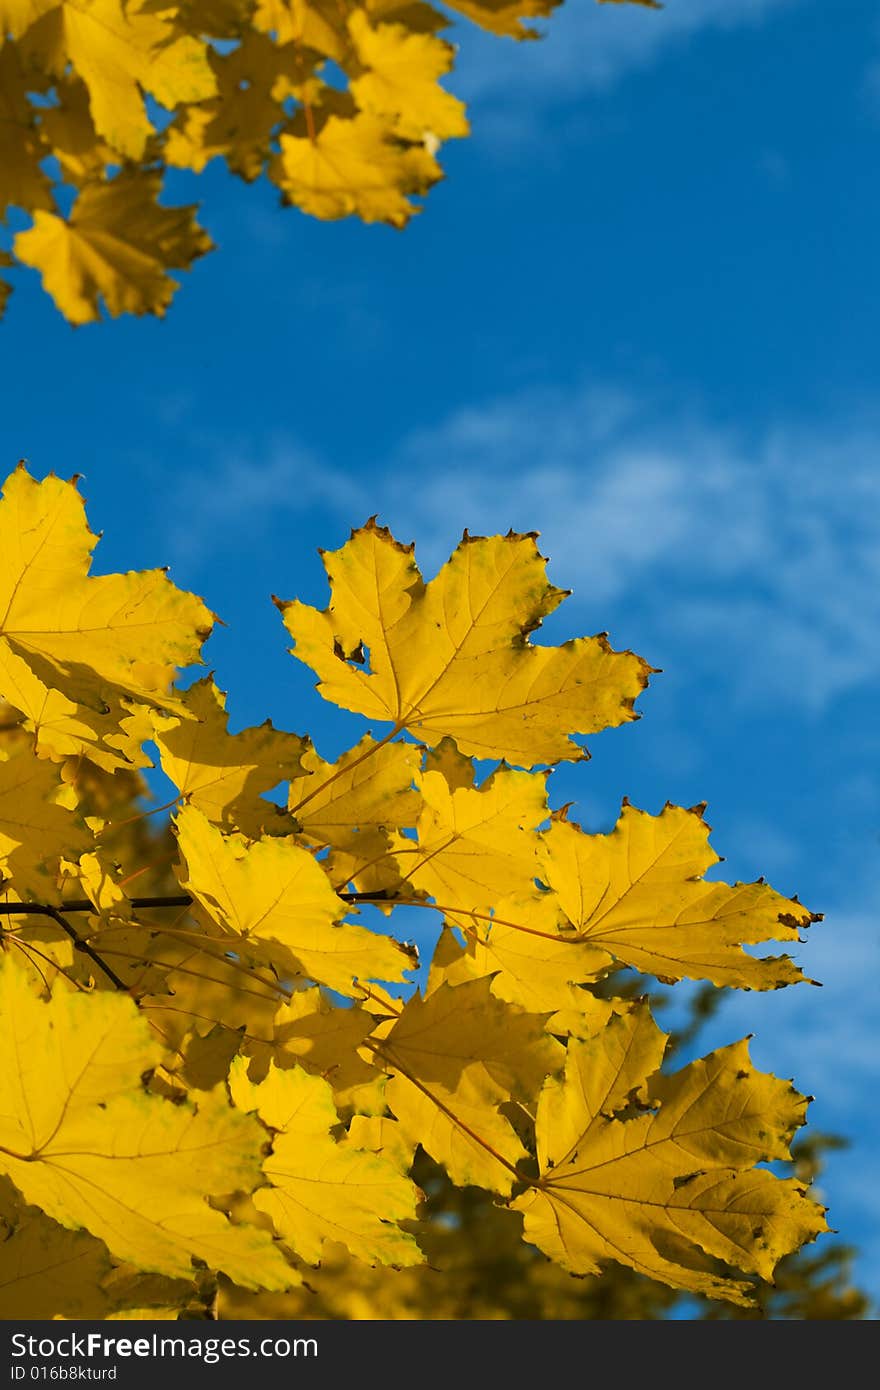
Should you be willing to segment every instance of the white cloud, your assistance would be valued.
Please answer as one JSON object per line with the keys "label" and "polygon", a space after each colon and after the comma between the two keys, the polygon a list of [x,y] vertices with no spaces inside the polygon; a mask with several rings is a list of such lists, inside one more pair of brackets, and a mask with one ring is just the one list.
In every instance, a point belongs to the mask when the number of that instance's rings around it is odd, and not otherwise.
{"label": "white cloud", "polygon": [[162,494],[174,498],[166,529],[167,541],[173,562],[184,558],[190,570],[216,552],[232,535],[247,530],[251,538],[268,533],[279,517],[290,518],[320,507],[348,515],[366,515],[363,490],[355,479],[325,463],[314,453],[283,436],[264,447],[199,438],[198,451],[210,458],[210,467],[176,473],[170,477]]}
{"label": "white cloud", "polygon": [[674,672],[686,647],[688,666],[747,703],[790,703],[817,714],[841,693],[865,687],[880,674],[880,426],[827,422],[823,431],[791,426],[746,439],[694,419],[660,401],[638,400],[616,389],[541,388],[460,410],[401,441],[390,462],[360,475],[331,464],[285,437],[262,446],[199,441],[198,452],[210,460],[211,486],[205,487],[206,468],[168,478],[175,499],[167,532],[171,558],[194,565],[246,532],[252,544],[316,511],[334,514],[355,525],[376,511],[402,540],[416,539],[421,569],[429,575],[446,559],[463,532],[539,531],[553,581],[574,591],[559,619],[566,632],[610,629],[612,640],[627,646],[636,623],[648,658]]}
{"label": "white cloud", "polygon": [[772,13],[797,4],[799,0],[681,0],[669,0],[661,11],[632,4],[596,4],[589,0],[568,0],[546,24],[546,38],[524,46],[500,42],[492,37],[467,34],[458,61],[458,88],[467,100],[486,105],[515,91],[521,97],[553,104],[585,92],[606,89],[626,73],[653,64],[667,48],[680,44],[699,31],[725,29],[759,23]]}
{"label": "white cloud", "polygon": [[[818,711],[834,696],[880,677],[880,430],[829,427],[824,435],[792,427],[749,442],[693,421],[664,419],[659,409],[588,388],[570,391],[535,391],[460,412],[403,442],[392,478],[379,490],[389,501],[383,516],[402,534],[418,537],[420,559],[430,568],[442,561],[463,531],[539,530],[555,582],[574,589],[566,621],[580,608],[583,620],[602,628],[614,609],[640,614],[664,643],[688,643],[690,652],[748,699],[786,698]],[[403,487],[405,477],[419,477],[418,489]]]}

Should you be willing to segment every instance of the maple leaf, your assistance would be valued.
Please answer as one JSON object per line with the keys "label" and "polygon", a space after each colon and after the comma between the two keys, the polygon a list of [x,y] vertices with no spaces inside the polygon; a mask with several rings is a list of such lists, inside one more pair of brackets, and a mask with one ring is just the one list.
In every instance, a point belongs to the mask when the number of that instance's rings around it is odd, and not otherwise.
{"label": "maple leaf", "polygon": [[[781,1180],[755,1163],[788,1157],[791,1134],[803,1122],[806,1102],[788,1083],[752,1070],[745,1041],[724,1048],[670,1076],[656,1075],[664,1043],[645,1006],[637,1006],[587,1041],[571,1040],[563,1076],[548,1078],[539,1101],[536,1126],[541,1178],[511,1204],[524,1215],[524,1237],[575,1274],[596,1274],[611,1259],[671,1286],[739,1303],[749,1303],[753,1286],[715,1270],[712,1260],[769,1279],[779,1258],[827,1229],[822,1209],[808,1199],[797,1180]],[[616,1118],[635,1096],[651,1108],[630,1118]]]}
{"label": "maple leaf", "polygon": [[405,878],[414,888],[430,894],[443,906],[487,911],[505,893],[527,892],[534,884],[538,843],[537,826],[549,816],[544,775],[501,768],[476,789],[465,787],[451,789],[440,772],[425,772],[416,780],[423,803],[417,822],[417,845],[399,835],[394,840],[394,853],[400,857]]}
{"label": "maple leaf", "polygon": [[231,1110],[222,1097],[205,1094],[196,1106],[172,1104],[143,1090],[141,1076],[159,1062],[162,1050],[151,1038],[148,1025],[128,998],[108,993],[86,995],[56,991],[46,1004],[35,998],[20,967],[0,960],[0,1016],[11,1045],[0,1081],[0,1164],[25,1199],[68,1228],[83,1227],[104,1241],[117,1258],[133,1261],[141,1268],[171,1275],[189,1275],[194,1256],[249,1287],[287,1288],[294,1277],[264,1231],[234,1226],[207,1202],[210,1195],[252,1189],[258,1181],[262,1131],[253,1121]]}
{"label": "maple leaf", "polygon": [[379,1108],[384,1110],[384,1100],[375,1084],[383,1074],[362,1056],[362,1045],[375,1028],[375,1018],[357,1005],[341,1008],[333,1004],[318,987],[296,991],[277,1010],[271,1037],[264,1041],[249,1039],[244,1047],[251,1061],[247,1075],[254,1081],[263,1079],[272,1061],[281,1069],[299,1065],[311,1074],[322,1076],[331,1084],[338,1108],[356,1107],[365,1111],[375,1098]]}
{"label": "maple leaf", "polygon": [[164,154],[169,165],[201,171],[213,157],[224,155],[231,170],[248,181],[259,177],[273,148],[275,129],[287,120],[284,102],[296,84],[305,81],[313,68],[314,56],[296,44],[281,45],[262,33],[252,31],[243,35],[237,47],[226,53],[212,53],[209,58],[216,76],[217,92],[213,99],[185,106],[169,131]]}
{"label": "maple leaf", "polygon": [[97,952],[120,973],[169,1048],[180,1049],[190,1031],[217,1025],[235,1032],[240,1043],[243,1029],[251,1047],[256,1040],[272,1040],[275,1015],[283,993],[276,979],[253,967],[247,958],[227,956],[216,939],[217,931],[206,915],[200,930],[193,929],[167,936],[161,929],[139,927],[105,929],[88,939]]}
{"label": "maple leaf", "polygon": [[552,889],[580,941],[642,971],[668,979],[708,979],[715,984],[768,990],[805,979],[788,957],[754,958],[740,947],[769,939],[799,941],[799,930],[818,918],[796,901],[782,897],[763,882],[730,885],[703,881],[703,873],[720,859],[707,843],[711,828],[702,820],[702,806],[688,810],[670,805],[656,818],[625,803],[615,830],[608,835],[585,835],[577,825],[558,819],[542,837],[541,876]]}
{"label": "maple leaf", "polygon": [[451,46],[430,34],[411,34],[404,25],[380,23],[375,29],[363,11],[357,10],[349,17],[348,26],[358,58],[368,71],[351,82],[351,90],[360,108],[379,117],[392,118],[394,132],[406,139],[421,140],[427,132],[440,139],[464,136],[469,130],[463,103],[442,89],[436,80],[452,68],[453,52]]}
{"label": "maple leaf", "polygon": [[442,175],[439,166],[424,145],[398,140],[383,120],[366,111],[346,120],[331,114],[315,137],[283,134],[280,139],[280,154],[271,169],[271,176],[288,200],[316,217],[332,220],[356,214],[366,223],[385,222],[398,227],[405,225],[416,209],[409,195],[425,193]]}
{"label": "maple leaf", "polygon": [[[414,562],[414,548],[403,546],[371,520],[338,551],[322,555],[331,585],[331,606],[323,613],[298,601],[276,601],[295,644],[292,653],[317,673],[319,693],[344,708],[405,728],[432,746],[448,734],[463,753],[483,758],[501,758],[523,767],[586,756],[568,735],[590,733],[634,719],[633,705],[652,669],[633,653],[614,653],[603,636],[577,639],[558,648],[532,646],[527,637],[566,595],[546,582],[546,563],[531,536],[466,537],[434,580],[425,585]],[[360,669],[364,648],[369,652],[369,669]]]}
{"label": "maple leaf", "polygon": [[464,943],[459,942],[447,924],[432,961],[429,989],[444,980],[452,983],[489,976],[493,995],[532,1011],[549,1013],[547,1028],[552,1033],[591,1033],[609,1017],[610,1005],[578,986],[602,977],[607,969],[607,954],[581,941],[571,930],[565,931],[557,905],[549,894],[541,898],[530,897],[498,898],[491,914],[457,914],[445,911],[446,920],[464,936]]}
{"label": "maple leaf", "polygon": [[144,706],[136,706],[122,699],[108,699],[100,710],[70,699],[57,689],[48,687],[22,656],[18,656],[8,644],[0,642],[0,689],[6,702],[21,715],[21,727],[33,734],[35,751],[56,761],[88,755],[98,766],[110,771],[120,768],[140,768],[152,765],[141,745],[151,736],[152,728]]}
{"label": "maple leaf", "polygon": [[61,1309],[69,1316],[99,1318],[105,1313],[109,1302],[101,1284],[111,1269],[109,1254],[104,1244],[83,1231],[67,1230],[38,1209],[17,1203],[13,1186],[5,1178],[0,1181],[0,1317],[4,1320],[39,1318],[51,1319]]}
{"label": "maple leaf", "polygon": [[329,1083],[297,1067],[282,1071],[271,1065],[267,1077],[256,1086],[247,1079],[245,1061],[239,1058],[230,1070],[230,1089],[235,1105],[246,1111],[255,1111],[274,1132],[271,1156],[264,1161],[263,1170],[273,1186],[256,1191],[254,1205],[271,1218],[277,1234],[308,1263],[318,1264],[326,1241],[341,1241],[357,1258],[372,1264],[408,1265],[422,1262],[423,1256],[413,1237],[400,1229],[399,1221],[415,1218],[419,1190],[388,1160],[364,1149],[338,1143],[329,1132],[340,1123]]}
{"label": "maple leaf", "polygon": [[176,831],[188,871],[183,885],[198,898],[215,922],[249,948],[263,947],[271,960],[349,996],[356,992],[354,983],[357,978],[401,981],[414,965],[412,955],[400,944],[356,924],[340,922],[346,909],[329,884],[323,871],[307,851],[292,843],[266,837],[250,845],[240,836],[225,836],[192,806],[184,808],[176,818]]}
{"label": "maple leaf", "polygon": [[97,539],[86,524],[82,500],[75,486],[51,475],[39,483],[21,465],[6,481],[0,513],[0,652],[8,649],[30,667],[47,692],[59,691],[74,704],[106,711],[108,700],[127,696],[187,712],[168,692],[177,667],[199,660],[200,645],[212,628],[213,616],[198,598],[178,590],[161,570],[89,578],[90,555]]}
{"label": "maple leaf", "polygon": [[0,887],[28,899],[47,902],[58,901],[57,882],[61,858],[74,857],[91,847],[93,840],[79,816],[59,803],[64,790],[57,767],[24,751],[5,759],[0,753]]}
{"label": "maple leaf", "polygon": [[197,101],[211,96],[216,88],[204,44],[178,30],[173,21],[173,6],[159,14],[149,0],[45,0],[12,0],[12,7],[39,13],[23,32],[23,47],[29,58],[54,76],[62,77],[71,65],[88,88],[91,112],[96,130],[119,153],[135,160],[141,159],[154,128],[145,108],[142,91],[171,109],[182,101]]}
{"label": "maple leaf", "polygon": [[[192,208],[162,209],[156,200],[166,169],[180,167],[200,172],[217,156],[247,182],[266,171],[282,192],[282,200],[324,220],[352,216],[402,227],[419,208],[412,198],[424,195],[443,175],[436,157],[441,141],[469,134],[464,104],[440,83],[453,66],[456,48],[437,36],[451,17],[428,4],[321,0],[189,0],[178,6],[164,0],[0,0],[0,210],[12,204],[34,215],[34,227],[15,239],[15,256],[42,273],[44,286],[68,321],[79,325],[97,319],[102,297],[108,313],[164,314],[177,286],[166,271],[187,267],[212,244],[192,219]],[[520,39],[537,37],[523,20],[550,14],[557,0],[458,0],[452,8],[494,34]],[[82,191],[69,219],[56,215],[56,200],[64,206],[69,182]],[[0,312],[10,291],[0,280]]]}
{"label": "maple leaf", "polygon": [[276,33],[281,44],[295,42],[320,54],[338,61],[343,58],[345,47],[345,9],[323,0],[262,0],[256,0],[253,19],[255,27],[263,33]]}
{"label": "maple leaf", "polygon": [[[86,183],[100,184],[105,167],[114,162],[114,153],[109,145],[97,135],[90,111],[88,89],[80,79],[69,75],[54,79],[59,105],[45,108],[39,112],[39,128],[44,140],[51,148],[63,171],[65,182],[81,187]],[[40,205],[31,203],[27,207],[34,209]]]}
{"label": "maple leaf", "polygon": [[560,4],[562,0],[511,0],[476,0],[448,0],[450,8],[463,14],[482,28],[496,35],[521,39],[538,37],[538,31],[523,24],[522,19],[542,18],[549,15]]}
{"label": "maple leaf", "polygon": [[154,719],[162,769],[176,787],[185,803],[194,806],[215,824],[239,830],[258,839],[272,813],[272,805],[261,795],[301,771],[306,740],[274,729],[271,722],[233,734],[228,733],[225,696],[208,677],[193,684],[181,699],[191,717],[185,720],[158,715]]}
{"label": "maple leaf", "polygon": [[446,1168],[454,1182],[484,1186],[505,1195],[511,1191],[513,1166],[527,1155],[521,1141],[500,1107],[512,1099],[532,1099],[545,1076],[560,1064],[563,1049],[544,1032],[545,1016],[529,1014],[492,996],[488,978],[456,985],[443,985],[424,999],[415,994],[375,1048],[377,1056],[392,1074],[385,1091],[388,1104],[403,1130]]}
{"label": "maple leaf", "polygon": [[333,765],[323,760],[313,748],[304,753],[302,761],[304,775],[290,781],[288,805],[303,842],[316,848],[331,847],[332,852],[323,863],[334,886],[340,890],[353,880],[361,891],[395,891],[400,885],[400,869],[392,854],[390,830],[413,825],[418,817],[420,799],[412,784],[419,768],[420,752],[415,745],[404,743],[380,744],[367,735],[353,748],[344,753]]}
{"label": "maple leaf", "polygon": [[4,217],[9,204],[24,208],[50,210],[54,207],[50,181],[40,167],[40,161],[45,158],[46,150],[41,145],[34,108],[29,104],[28,93],[33,89],[34,77],[23,72],[17,47],[9,42],[0,46],[0,217]]}
{"label": "maple leaf", "polygon": [[125,313],[163,315],[178,286],[167,273],[168,268],[185,268],[212,247],[210,239],[194,220],[194,206],[163,208],[157,202],[161,181],[159,174],[122,172],[109,183],[88,185],[80,194],[67,221],[53,213],[35,211],[33,228],[15,236],[14,252],[22,262],[41,272],[44,286],[71,323],[82,324],[100,319],[99,298],[113,318]]}

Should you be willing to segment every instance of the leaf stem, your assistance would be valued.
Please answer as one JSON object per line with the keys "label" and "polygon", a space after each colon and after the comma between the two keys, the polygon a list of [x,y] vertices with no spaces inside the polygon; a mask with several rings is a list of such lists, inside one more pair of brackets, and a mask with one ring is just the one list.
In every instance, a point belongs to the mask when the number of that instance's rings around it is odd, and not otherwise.
{"label": "leaf stem", "polygon": [[294,807],[288,807],[290,814],[294,816],[317,795],[341,776],[349,772],[375,754],[378,750],[392,741],[406,726],[398,722],[383,738],[375,743],[356,759],[342,767],[337,767],[336,771],[306,796]]}
{"label": "leaf stem", "polygon": [[74,943],[75,949],[84,953],[98,966],[117,988],[127,993],[129,989],[122,980],[91,946],[62,915],[60,910],[45,905],[41,912],[56,922]]}
{"label": "leaf stem", "polygon": [[399,1072],[441,1111],[451,1122],[488,1153],[514,1176],[517,1181],[530,1183],[534,1182],[513,1164],[496,1151],[492,1145],[473,1130],[442,1101],[395,1059],[393,1052],[387,1053],[382,1047],[381,1043],[374,1043],[368,1037],[361,1045],[366,1047],[390,1067]]}

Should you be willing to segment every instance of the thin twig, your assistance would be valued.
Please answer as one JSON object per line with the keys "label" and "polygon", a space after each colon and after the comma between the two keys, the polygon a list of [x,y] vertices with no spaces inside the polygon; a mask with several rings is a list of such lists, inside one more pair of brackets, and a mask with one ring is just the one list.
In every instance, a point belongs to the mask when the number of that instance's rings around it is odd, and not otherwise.
{"label": "thin twig", "polygon": [[43,906],[43,914],[54,920],[71,939],[75,943],[75,948],[88,956],[104,973],[118,989],[128,993],[128,987],[124,982],[89,944],[86,940],[79,936],[74,927],[69,924],[57,909],[47,906]]}
{"label": "thin twig", "polygon": [[[0,915],[43,915],[54,916],[57,911],[72,913],[86,912],[93,913],[97,911],[95,904],[87,899],[64,900],[55,907],[47,904],[24,902],[0,902]],[[195,901],[190,893],[164,896],[136,897],[127,899],[128,905],[135,910],[157,908],[188,907]],[[343,892],[336,894],[344,901],[350,903],[393,902],[386,889],[370,892]]]}

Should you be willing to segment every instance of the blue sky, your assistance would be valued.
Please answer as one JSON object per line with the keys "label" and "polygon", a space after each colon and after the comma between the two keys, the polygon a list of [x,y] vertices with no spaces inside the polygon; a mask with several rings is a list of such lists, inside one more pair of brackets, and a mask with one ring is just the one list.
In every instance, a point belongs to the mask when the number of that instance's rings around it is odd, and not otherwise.
{"label": "blue sky", "polygon": [[275,193],[210,172],[199,181],[175,178],[174,192],[203,202],[203,218],[221,248],[189,273],[167,320],[66,328],[30,273],[20,273],[1,336],[0,476],[24,455],[35,472],[82,473],[103,571],[169,563],[179,585],[199,591],[225,621],[207,648],[237,727],[271,715],[278,726],[312,731],[327,754],[354,740],[361,726],[321,705],[307,674],[285,653],[285,635],[269,594],[325,602],[318,546],[334,548],[371,512],[416,546],[425,570],[438,566],[463,531],[540,530],[555,582],[575,592],[543,630],[547,641],[602,630],[664,669],[640,703],[641,722],[591,740],[592,762],[552,779],[591,829],[608,827],[624,794],[647,810],[705,800],[728,878],[759,876],[825,914],[798,959],[826,987],[731,997],[706,1037],[707,1047],[753,1031],[755,1059],[817,1096],[812,1122],[849,1134],[854,1146],[831,1162],[824,1188],[833,1226],[862,1248],[859,1277],[880,1296],[880,1191],[876,1179],[877,952],[880,851],[880,738],[870,702],[880,671],[880,403],[877,396],[880,92],[880,14],[869,0],[671,0],[662,13],[569,0],[539,45],[490,41],[462,24],[458,91],[470,99],[474,136],[445,150],[447,176],[407,231],[315,222],[277,207]]}

